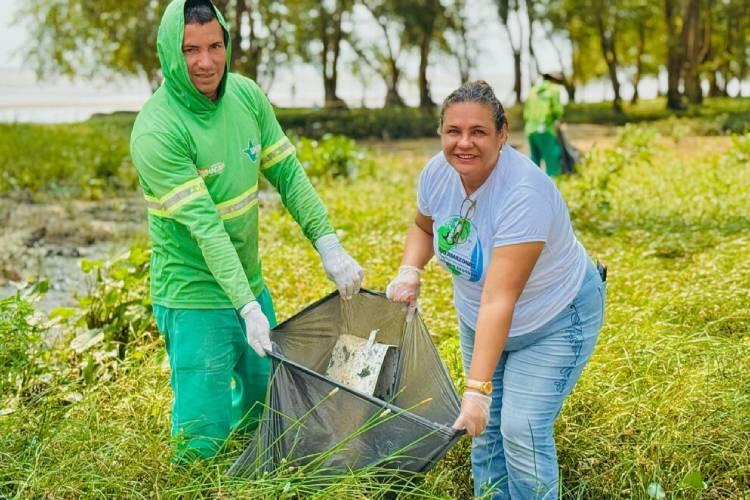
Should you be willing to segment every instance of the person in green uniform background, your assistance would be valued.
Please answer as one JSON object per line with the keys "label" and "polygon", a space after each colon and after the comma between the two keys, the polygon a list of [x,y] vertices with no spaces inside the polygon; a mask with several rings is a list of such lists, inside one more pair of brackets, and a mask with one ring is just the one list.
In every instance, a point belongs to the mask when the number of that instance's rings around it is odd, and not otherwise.
{"label": "person in green uniform background", "polygon": [[139,112],[131,136],[131,154],[148,207],[149,232],[152,244],[151,293],[155,320],[166,341],[173,390],[172,429],[175,463],[214,456],[233,428],[250,429],[256,427],[260,409],[255,403],[265,399],[270,363],[264,352],[271,349],[269,330],[276,322],[270,294],[264,282],[258,248],[259,233],[258,180],[260,173],[279,191],[283,204],[318,251],[327,275],[346,299],[358,292],[364,272],[357,262],[343,249],[328,219],[327,212],[296,157],[294,148],[282,130],[267,98],[254,81],[228,71],[230,56],[230,34],[222,15],[210,1],[174,0],[167,6],[159,27],[156,45],[165,81]]}
{"label": "person in green uniform background", "polygon": [[562,75],[556,72],[542,74],[544,75],[531,90],[524,105],[523,115],[525,132],[527,136],[530,149],[530,155],[533,162],[540,166],[543,159],[546,173],[551,176],[559,176],[561,172],[560,164],[561,154],[561,148],[557,138],[556,129],[563,114],[563,107],[560,98]]}

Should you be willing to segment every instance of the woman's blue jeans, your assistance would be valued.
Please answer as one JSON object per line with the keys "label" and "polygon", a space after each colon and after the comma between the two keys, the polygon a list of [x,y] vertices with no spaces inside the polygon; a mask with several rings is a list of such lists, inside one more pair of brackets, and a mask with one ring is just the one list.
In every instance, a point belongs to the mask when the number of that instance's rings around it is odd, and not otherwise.
{"label": "woman's blue jeans", "polygon": [[[565,398],[573,389],[593,351],[603,322],[606,297],[606,283],[602,281],[596,267],[590,263],[581,289],[570,305],[537,331],[509,339],[493,376],[493,391],[488,425],[484,433],[473,439],[471,456],[475,496],[490,494],[493,499],[556,499],[558,494],[559,480],[557,456],[553,434],[553,428]],[[464,368],[468,373],[474,346],[475,331],[461,322],[460,336]]]}

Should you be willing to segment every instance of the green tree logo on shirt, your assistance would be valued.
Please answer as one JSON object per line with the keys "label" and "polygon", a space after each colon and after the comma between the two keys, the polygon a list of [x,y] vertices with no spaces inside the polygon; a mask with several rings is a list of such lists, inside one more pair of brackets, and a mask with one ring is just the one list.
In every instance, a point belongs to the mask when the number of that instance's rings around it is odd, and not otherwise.
{"label": "green tree logo on shirt", "polygon": [[251,141],[248,144],[248,148],[243,151],[254,164],[256,161],[257,163],[260,151],[260,144],[253,145]]}

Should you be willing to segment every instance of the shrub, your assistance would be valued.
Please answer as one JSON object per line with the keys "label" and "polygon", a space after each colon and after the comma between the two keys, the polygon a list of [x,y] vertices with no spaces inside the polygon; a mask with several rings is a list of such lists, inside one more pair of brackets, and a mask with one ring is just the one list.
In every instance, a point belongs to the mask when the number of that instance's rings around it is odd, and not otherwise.
{"label": "shrub", "polygon": [[359,174],[367,174],[372,172],[373,166],[372,160],[368,159],[365,151],[357,147],[355,141],[349,137],[338,135],[326,135],[320,140],[311,139],[302,137],[293,139],[295,143],[298,158],[310,177],[322,177],[326,176],[335,177],[355,178]]}
{"label": "shrub", "polygon": [[129,128],[125,124],[101,119],[83,123],[59,125],[43,125],[21,124],[0,125],[0,167],[4,174],[0,179],[0,192],[11,192],[33,196],[43,192],[56,196],[66,196],[71,195],[91,199],[100,199],[105,192],[120,189],[131,189],[135,187],[137,178],[130,162],[128,147]]}
{"label": "shrub", "polygon": [[413,108],[357,109],[297,109],[279,108],[277,112],[277,117],[285,132],[312,138],[320,138],[327,134],[344,135],[354,138],[380,138],[389,139],[434,136],[437,128],[437,113]]}
{"label": "shrub", "polygon": [[[129,344],[145,337],[148,341],[153,339],[153,332],[148,275],[150,250],[135,245],[124,256],[109,263],[85,259],[81,260],[81,268],[86,273],[89,286],[88,295],[78,297],[79,306],[82,313],[78,319],[78,326],[85,328],[75,341],[80,352],[88,344],[103,342],[103,352],[115,354],[120,361],[125,359]],[[91,357],[83,371],[92,370],[95,357]]]}
{"label": "shrub", "polygon": [[28,388],[34,384],[34,379],[46,372],[43,363],[45,345],[44,336],[47,330],[34,312],[33,302],[47,290],[47,282],[41,282],[26,293],[19,292],[13,295],[0,300],[0,364],[3,368],[0,374],[0,401],[8,396],[16,396],[26,392]]}

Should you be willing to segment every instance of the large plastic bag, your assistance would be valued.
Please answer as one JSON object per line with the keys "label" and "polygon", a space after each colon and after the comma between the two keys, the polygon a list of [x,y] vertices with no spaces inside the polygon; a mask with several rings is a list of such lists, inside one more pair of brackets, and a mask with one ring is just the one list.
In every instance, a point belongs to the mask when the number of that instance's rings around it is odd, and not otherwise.
{"label": "large plastic bag", "polygon": [[[373,466],[416,472],[427,470],[453,445],[463,432],[450,428],[460,411],[460,402],[448,373],[419,314],[408,322],[402,306],[389,301],[381,294],[363,290],[347,302],[334,293],[309,306],[272,330],[273,351],[268,404],[255,435],[248,447],[230,469],[229,475],[254,478],[281,465],[342,472]],[[326,375],[334,348],[341,335],[351,335],[368,340],[377,329],[377,342],[396,346],[396,370],[385,400],[342,385]]]}

